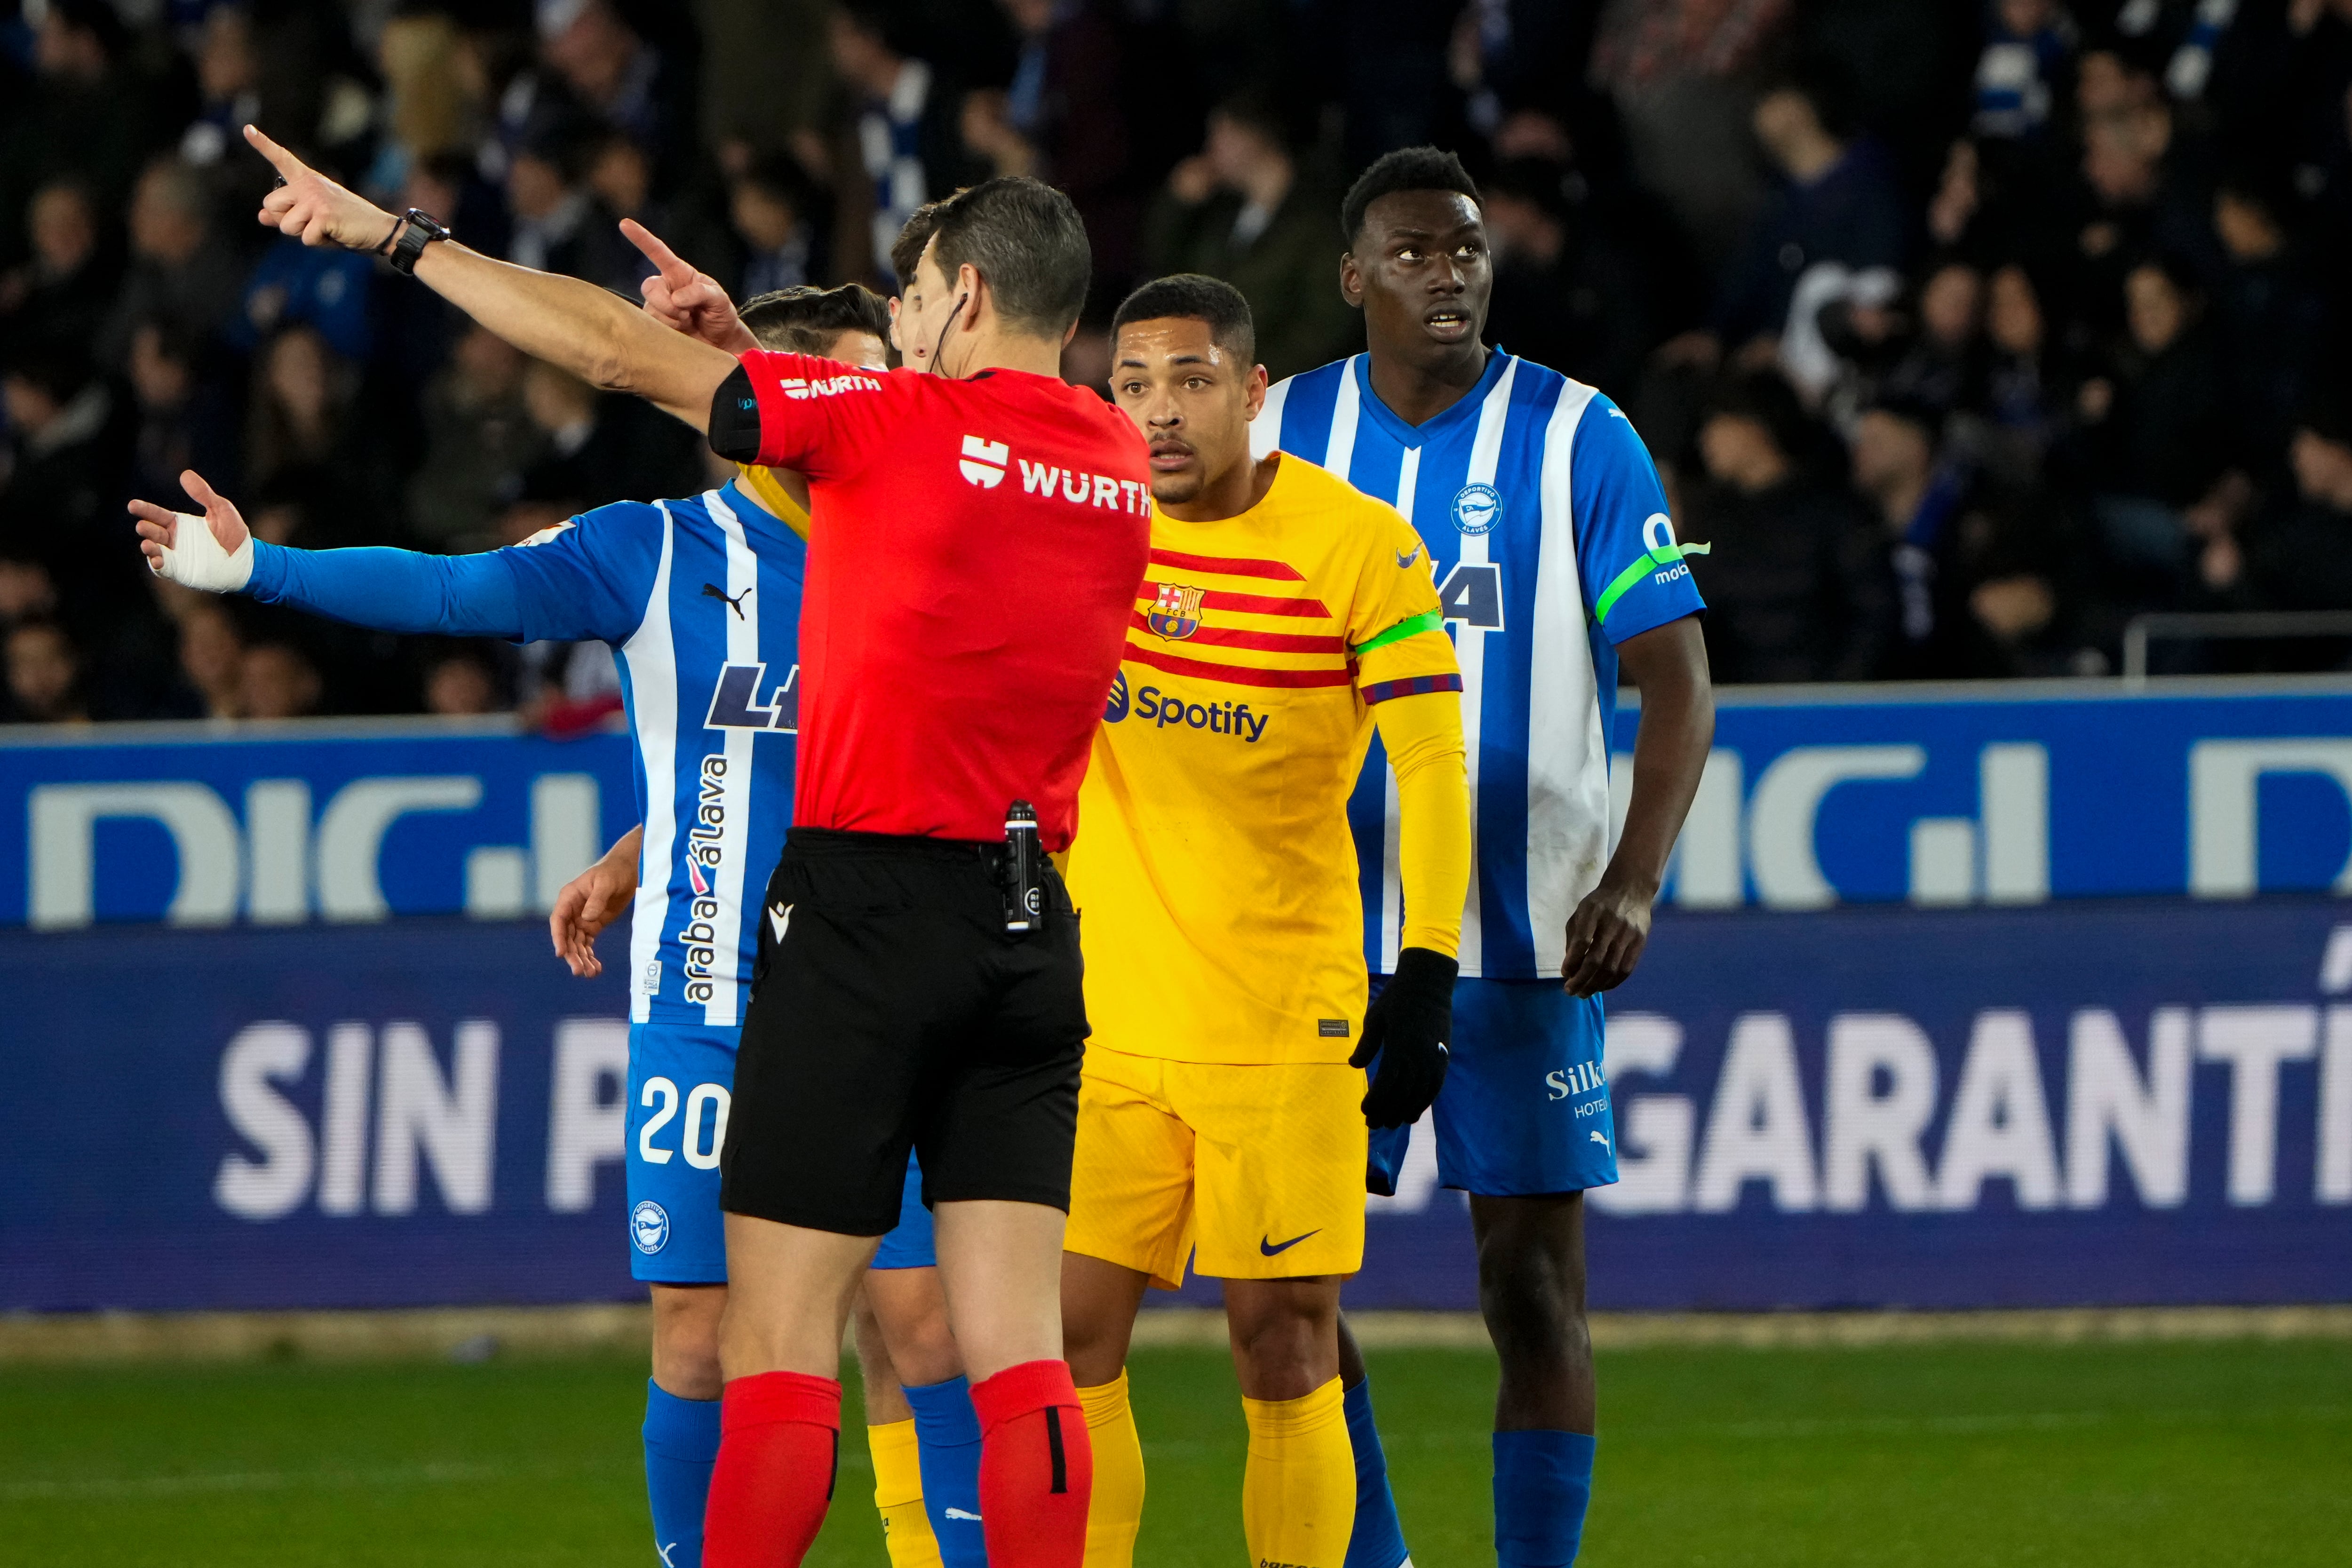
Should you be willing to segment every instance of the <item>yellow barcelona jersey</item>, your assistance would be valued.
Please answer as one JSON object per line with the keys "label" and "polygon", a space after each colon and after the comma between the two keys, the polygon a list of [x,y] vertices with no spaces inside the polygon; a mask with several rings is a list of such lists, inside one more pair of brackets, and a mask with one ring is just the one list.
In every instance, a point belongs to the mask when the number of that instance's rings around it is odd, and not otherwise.
{"label": "yellow barcelona jersey", "polygon": [[[1366,994],[1358,865],[1345,809],[1366,754],[1375,705],[1391,698],[1459,691],[1461,679],[1420,538],[1395,510],[1306,461],[1284,457],[1265,497],[1240,517],[1192,523],[1154,511],[1150,569],[1136,603],[1119,675],[1095,745],[1066,876],[1084,922],[1087,1007],[1097,1043],[1132,1055],[1225,1064],[1345,1061],[1357,1042]],[[1438,920],[1449,952],[1460,901]]]}

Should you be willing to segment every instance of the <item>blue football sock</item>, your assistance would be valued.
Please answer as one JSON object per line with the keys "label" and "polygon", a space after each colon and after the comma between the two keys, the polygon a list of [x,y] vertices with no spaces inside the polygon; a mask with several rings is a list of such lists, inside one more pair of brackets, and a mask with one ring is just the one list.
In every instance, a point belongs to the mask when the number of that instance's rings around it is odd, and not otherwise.
{"label": "blue football sock", "polygon": [[980,1470],[982,1436],[966,1378],[960,1376],[934,1384],[905,1387],[904,1393],[914,1414],[926,1511],[931,1522],[945,1568],[988,1568],[980,1501]]}
{"label": "blue football sock", "polygon": [[1524,1430],[1496,1433],[1493,1439],[1496,1542],[1500,1568],[1566,1568],[1577,1556],[1591,1494],[1596,1439],[1590,1436],[1558,1430]]}
{"label": "blue football sock", "polygon": [[683,1399],[649,1382],[643,1436],[648,1491],[657,1553],[667,1568],[699,1568],[703,1548],[705,1507],[721,1436],[721,1402]]}
{"label": "blue football sock", "polygon": [[1344,1568],[1397,1568],[1409,1558],[1390,1483],[1384,1452],[1375,1424],[1368,1377],[1344,1392],[1343,1404],[1357,1475],[1357,1500],[1352,1530]]}

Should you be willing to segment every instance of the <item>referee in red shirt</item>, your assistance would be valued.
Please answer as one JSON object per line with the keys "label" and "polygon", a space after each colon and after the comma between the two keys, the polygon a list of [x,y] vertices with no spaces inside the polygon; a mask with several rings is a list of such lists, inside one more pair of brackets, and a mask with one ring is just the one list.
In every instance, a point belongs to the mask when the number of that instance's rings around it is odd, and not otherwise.
{"label": "referee in red shirt", "polygon": [[591,284],[515,268],[466,249],[425,214],[383,214],[248,128],[247,136],[285,175],[260,219],[307,242],[380,253],[525,351],[705,426],[719,455],[805,474],[814,518],[803,600],[796,824],[772,879],[722,1158],[730,1290],[721,1334],[723,1439],[709,1498],[704,1562],[711,1568],[799,1563],[819,1528],[835,1476],[841,1332],[858,1279],[896,1215],[908,1145],[920,1152],[951,1320],[982,1427],[982,1506],[988,1552],[999,1568],[1079,1568],[1092,1456],[1061,1345],[1058,1282],[1085,1023],[1076,916],[1044,854],[1067,847],[1093,734],[1113,681],[1149,551],[1149,471],[1142,440],[1117,410],[1058,379],[1059,358],[1090,281],[1087,237],[1068,199],[1033,179],[992,179],[946,202],[898,321],[901,342],[929,343],[929,375],[756,351],[737,357],[671,330]]}
{"label": "referee in red shirt", "polygon": [[1056,1289],[1086,1024],[1076,919],[1052,866],[1035,855],[1024,900],[1008,863],[1008,805],[1034,808],[1036,848],[1063,850],[1076,829],[1076,799],[1147,563],[1150,509],[1146,452],[1129,420],[1057,375],[1060,351],[1087,291],[1088,242],[1068,198],[1034,180],[999,178],[947,202],[898,321],[902,342],[930,343],[932,374],[872,373],[796,354],[749,353],[717,391],[709,432],[719,456],[804,473],[814,518],[803,603],[795,822],[769,889],[761,966],[745,1021],[722,1168],[731,1298],[722,1334],[726,1430],[710,1493],[706,1561],[715,1568],[774,1558],[760,1542],[812,1539],[829,1491],[841,1322],[878,1237],[895,1225],[909,1141],[919,1151],[954,1329],[983,1431],[981,1514],[992,1563],[1076,1566],[1083,1555],[1091,1450],[1061,1345]]}

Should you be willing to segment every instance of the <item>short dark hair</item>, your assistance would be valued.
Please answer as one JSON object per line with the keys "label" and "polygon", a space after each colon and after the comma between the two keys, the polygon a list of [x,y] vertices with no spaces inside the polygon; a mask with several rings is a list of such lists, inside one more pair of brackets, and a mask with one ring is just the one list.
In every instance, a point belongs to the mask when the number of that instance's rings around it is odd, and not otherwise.
{"label": "short dark hair", "polygon": [[856,30],[903,58],[909,51],[908,7],[890,4],[886,0],[840,0],[834,11]]}
{"label": "short dark hair", "polygon": [[1840,142],[1850,140],[1862,127],[1854,85],[1847,70],[1833,58],[1816,52],[1798,57],[1769,80],[1761,96],[1769,97],[1778,93],[1791,93],[1804,100],[1824,133]]}
{"label": "short dark hair", "polygon": [[2205,291],[2203,279],[2196,264],[2174,248],[2160,247],[2141,252],[2128,258],[2125,272],[2126,279],[2143,269],[2157,271],[2183,300],[2193,305],[2203,301]]}
{"label": "short dark hair", "polygon": [[1209,327],[1213,341],[1234,354],[1244,366],[1255,364],[1255,348],[1254,322],[1248,301],[1237,289],[1223,280],[1199,274],[1177,274],[1143,284],[1129,295],[1118,308],[1111,323],[1113,340],[1130,322],[1171,319],[1198,320]]}
{"label": "short dark hair", "polygon": [[846,331],[867,331],[887,343],[891,326],[887,308],[882,299],[862,284],[850,283],[828,289],[803,285],[763,293],[746,302],[738,312],[743,324],[765,349],[820,355],[828,353],[836,339]]}
{"label": "short dark hair", "polygon": [[1906,391],[1883,394],[1870,400],[1861,410],[1862,414],[1880,414],[1914,427],[1923,435],[1932,448],[1939,443],[1943,421],[1942,411],[1924,399]]}
{"label": "short dark hair", "polygon": [[59,404],[68,402],[87,387],[95,375],[84,354],[77,347],[65,344],[32,345],[13,353],[4,374],[28,383]]}
{"label": "short dark hair", "polygon": [[1091,279],[1091,250],[1084,223],[1067,195],[1029,176],[998,176],[956,194],[940,204],[931,241],[941,273],[952,279],[962,265],[971,264],[990,285],[1000,314],[1010,328],[1056,337],[1076,321],[1085,304]]}
{"label": "short dark hair", "polygon": [[1700,426],[1718,416],[1749,420],[1762,427],[1784,458],[1796,458],[1804,451],[1806,415],[1794,391],[1777,371],[1760,370],[1727,376],[1711,389],[1702,405]]}
{"label": "short dark hair", "polygon": [[75,31],[89,35],[100,44],[110,63],[122,59],[131,42],[129,28],[115,7],[104,0],[50,0],[49,10],[62,25]]}
{"label": "short dark hair", "polygon": [[1425,145],[1391,151],[1370,164],[1346,192],[1339,213],[1343,241],[1351,247],[1361,232],[1370,205],[1384,195],[1402,192],[1439,191],[1462,195],[1475,204],[1483,202],[1479,189],[1455,153]]}
{"label": "short dark hair", "polygon": [[1221,118],[1251,132],[1286,155],[1295,155],[1300,140],[1294,118],[1265,93],[1253,87],[1234,94],[1222,100],[1209,111],[1212,118]]}
{"label": "short dark hair", "polygon": [[792,207],[796,214],[807,214],[814,205],[813,183],[796,160],[789,154],[771,152],[755,155],[735,181],[740,185],[749,185]]}
{"label": "short dark hair", "polygon": [[922,255],[938,226],[940,209],[948,197],[921,204],[909,214],[889,252],[889,258],[901,296],[910,287]]}
{"label": "short dark hair", "polygon": [[78,666],[81,661],[81,651],[62,622],[46,612],[33,612],[6,624],[4,630],[0,630],[0,639],[11,640],[23,633],[35,632],[50,635],[62,643]]}
{"label": "short dark hair", "polygon": [[2352,385],[2323,381],[2312,386],[2299,400],[2293,424],[2296,429],[2305,430],[2332,444],[2352,447]]}

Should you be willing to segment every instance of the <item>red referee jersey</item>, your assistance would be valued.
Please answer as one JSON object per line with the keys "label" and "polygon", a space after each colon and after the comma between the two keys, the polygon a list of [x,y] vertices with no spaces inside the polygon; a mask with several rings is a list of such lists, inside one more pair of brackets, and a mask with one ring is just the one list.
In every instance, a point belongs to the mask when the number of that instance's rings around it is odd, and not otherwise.
{"label": "red referee jersey", "polygon": [[1032,374],[1000,369],[966,379],[866,370],[813,356],[761,352],[747,354],[714,398],[709,439],[721,457],[795,469],[809,479],[813,521],[803,609],[795,824],[829,828],[970,840],[1002,839],[1005,807],[1018,798],[1035,805],[1044,847],[1062,850],[1076,832],[1076,798],[1121,656],[1133,598],[1146,569],[1150,510],[1146,446],[1129,419],[1090,392]]}

